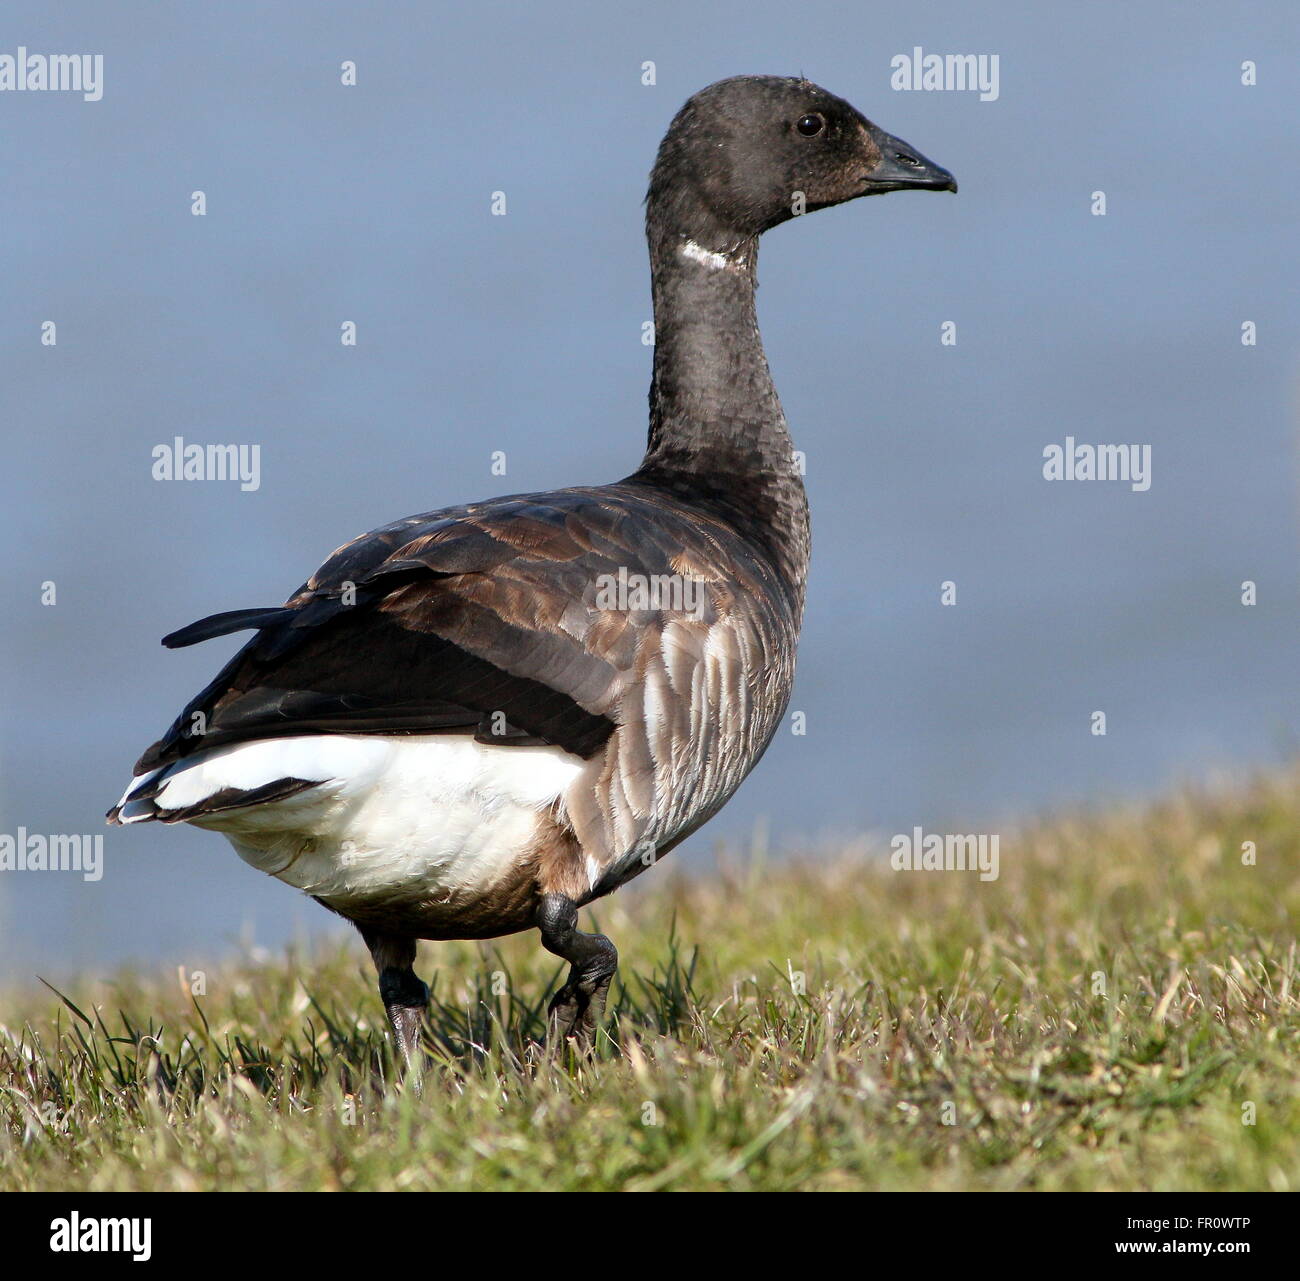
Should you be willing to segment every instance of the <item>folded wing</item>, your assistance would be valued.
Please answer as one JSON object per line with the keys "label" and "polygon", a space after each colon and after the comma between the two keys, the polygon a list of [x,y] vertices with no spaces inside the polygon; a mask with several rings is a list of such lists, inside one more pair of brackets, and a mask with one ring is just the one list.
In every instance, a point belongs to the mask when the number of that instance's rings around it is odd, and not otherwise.
{"label": "folded wing", "polygon": [[599,605],[600,587],[625,573],[649,578],[675,574],[684,559],[704,570],[720,561],[726,527],[674,515],[671,502],[637,487],[608,486],[502,499],[412,518],[378,529],[342,547],[280,608],[222,613],[171,634],[166,643],[181,646],[250,626],[258,632],[137,762],[137,774],[169,764],[197,750],[253,738],[322,733],[467,733],[489,742],[556,745],[583,757],[594,755],[612,733],[645,630],[667,620],[672,610],[610,610]]}

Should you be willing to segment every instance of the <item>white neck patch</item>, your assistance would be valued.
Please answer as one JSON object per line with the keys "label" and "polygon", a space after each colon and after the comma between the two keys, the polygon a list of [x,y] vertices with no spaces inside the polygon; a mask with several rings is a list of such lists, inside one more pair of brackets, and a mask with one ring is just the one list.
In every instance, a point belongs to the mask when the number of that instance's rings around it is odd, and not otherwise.
{"label": "white neck patch", "polygon": [[735,261],[724,254],[706,249],[694,241],[687,238],[679,247],[678,251],[681,255],[712,270],[718,270],[732,268],[737,265]]}

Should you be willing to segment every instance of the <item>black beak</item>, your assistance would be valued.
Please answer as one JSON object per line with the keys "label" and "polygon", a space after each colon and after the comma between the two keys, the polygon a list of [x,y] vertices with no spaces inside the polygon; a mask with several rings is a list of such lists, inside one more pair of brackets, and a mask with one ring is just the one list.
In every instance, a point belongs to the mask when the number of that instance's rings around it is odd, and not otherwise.
{"label": "black beak", "polygon": [[924,157],[920,152],[901,140],[873,127],[872,137],[882,156],[880,163],[866,175],[866,188],[863,194],[874,194],[907,189],[916,189],[958,192],[957,182],[950,172]]}

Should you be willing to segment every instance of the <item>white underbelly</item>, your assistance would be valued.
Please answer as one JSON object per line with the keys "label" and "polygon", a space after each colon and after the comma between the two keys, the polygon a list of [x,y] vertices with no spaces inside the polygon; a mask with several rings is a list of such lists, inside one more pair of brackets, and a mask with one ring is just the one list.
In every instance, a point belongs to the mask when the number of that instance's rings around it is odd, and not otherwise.
{"label": "white underbelly", "polygon": [[[516,869],[534,845],[540,819],[582,771],[585,762],[559,748],[488,746],[460,736],[328,736],[255,741],[206,754],[190,789],[211,794],[222,785],[250,788],[285,776],[321,780],[320,785],[284,799],[194,820],[196,825],[225,833],[245,862],[305,892],[334,901],[372,903],[392,898],[447,899],[457,894],[479,895]],[[174,807],[190,802],[180,772],[159,799]]]}

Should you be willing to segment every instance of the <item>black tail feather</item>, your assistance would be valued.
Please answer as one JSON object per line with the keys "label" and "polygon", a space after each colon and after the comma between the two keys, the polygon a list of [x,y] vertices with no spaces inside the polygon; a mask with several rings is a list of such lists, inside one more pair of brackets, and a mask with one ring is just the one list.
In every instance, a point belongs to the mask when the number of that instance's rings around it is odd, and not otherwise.
{"label": "black tail feather", "polygon": [[225,788],[189,807],[173,810],[158,809],[154,817],[165,823],[172,824],[283,799],[321,785],[321,780],[305,780],[292,777],[288,777],[269,782],[253,789]]}
{"label": "black tail feather", "polygon": [[201,619],[163,637],[161,644],[168,648],[181,648],[238,631],[264,628],[284,622],[293,617],[297,611],[283,607],[235,610],[217,614]]}

